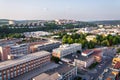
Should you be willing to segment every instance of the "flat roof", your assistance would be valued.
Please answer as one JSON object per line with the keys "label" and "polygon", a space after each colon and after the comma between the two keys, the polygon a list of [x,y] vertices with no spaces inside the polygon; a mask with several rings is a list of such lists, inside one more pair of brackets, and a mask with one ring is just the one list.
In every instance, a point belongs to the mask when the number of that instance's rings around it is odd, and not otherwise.
{"label": "flat roof", "polygon": [[44,46],[51,44],[60,43],[58,42],[47,42],[43,44],[37,44],[34,46],[38,47],[43,46],[46,45]]}
{"label": "flat roof", "polygon": [[0,70],[2,70],[10,67],[15,66],[19,64],[21,64],[29,61],[32,60],[45,56],[50,54],[52,54],[46,51],[40,51],[38,52],[37,52],[25,55],[19,58],[12,60],[11,60],[0,62]]}
{"label": "flat roof", "polygon": [[45,78],[49,77],[49,75],[45,73],[43,73],[39,75],[33,78],[33,79],[38,80],[45,80]]}
{"label": "flat roof", "polygon": [[62,45],[58,48],[52,50],[54,51],[59,51],[68,49],[78,46],[82,45],[80,44],[75,43],[73,44],[68,44]]}
{"label": "flat roof", "polygon": [[71,65],[64,63],[58,67],[53,69],[46,72],[44,72],[50,75],[51,75],[57,72],[57,73],[61,74],[61,75],[66,73],[76,67]]}
{"label": "flat roof", "polygon": [[38,80],[56,80],[60,78],[59,73],[55,72],[57,73],[55,73],[51,75],[47,74],[48,73],[43,73],[33,78],[33,79]]}
{"label": "flat roof", "polygon": [[92,50],[94,51],[93,54],[91,54],[87,56],[82,56],[82,54],[74,53],[76,54],[70,54],[64,57],[64,58],[68,59],[72,59],[70,60],[74,61],[74,59],[83,60],[81,61],[86,61],[95,56],[99,56],[99,54],[103,51],[99,49],[94,49],[96,50]]}
{"label": "flat roof", "polygon": [[80,54],[70,54],[66,56],[63,58],[70,59],[73,61],[74,61],[74,59],[85,61],[86,61],[93,57],[92,55],[87,56],[83,56]]}

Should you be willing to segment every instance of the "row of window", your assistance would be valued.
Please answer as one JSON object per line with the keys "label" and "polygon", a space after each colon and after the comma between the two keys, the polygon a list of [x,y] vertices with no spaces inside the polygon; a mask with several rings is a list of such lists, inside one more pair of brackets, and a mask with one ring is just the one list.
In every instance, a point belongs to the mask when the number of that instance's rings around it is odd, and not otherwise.
{"label": "row of window", "polygon": [[[47,57],[43,57],[41,60],[41,58],[39,59],[33,60],[26,63],[21,64],[13,67],[7,70],[3,71],[3,74],[2,73],[1,71],[0,73],[0,77],[3,75],[3,77],[5,80],[7,76],[9,80],[11,78],[12,78],[16,76],[24,73],[36,68],[39,67],[44,63],[50,61],[50,57],[49,56],[45,56]],[[0,79],[0,80],[1,80],[2,79]]]}

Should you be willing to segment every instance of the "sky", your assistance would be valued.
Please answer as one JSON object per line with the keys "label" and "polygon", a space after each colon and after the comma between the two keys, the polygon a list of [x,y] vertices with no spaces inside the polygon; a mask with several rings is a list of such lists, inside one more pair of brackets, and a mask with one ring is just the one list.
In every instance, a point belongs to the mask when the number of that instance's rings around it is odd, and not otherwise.
{"label": "sky", "polygon": [[23,20],[46,20],[63,19],[67,19],[80,20],[85,21],[102,20],[120,20],[120,0],[0,0],[0,19],[6,19]]}

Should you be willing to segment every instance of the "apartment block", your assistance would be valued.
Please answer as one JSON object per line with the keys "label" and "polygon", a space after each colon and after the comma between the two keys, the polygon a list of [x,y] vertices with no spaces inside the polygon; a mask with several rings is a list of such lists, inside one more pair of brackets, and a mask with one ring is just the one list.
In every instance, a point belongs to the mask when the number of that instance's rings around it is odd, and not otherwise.
{"label": "apartment block", "polygon": [[29,54],[25,56],[23,56],[17,59],[5,61],[0,63],[0,80],[8,80],[13,79],[13,78],[23,74],[30,71],[34,69],[42,66],[43,65],[47,64],[49,61],[50,63],[51,53],[44,51],[39,51],[41,52],[32,53],[34,54]]}

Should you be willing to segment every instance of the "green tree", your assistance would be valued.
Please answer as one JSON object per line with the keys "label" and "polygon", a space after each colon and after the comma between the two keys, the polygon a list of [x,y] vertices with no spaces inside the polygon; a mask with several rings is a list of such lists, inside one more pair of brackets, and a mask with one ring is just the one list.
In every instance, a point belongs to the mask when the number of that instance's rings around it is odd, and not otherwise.
{"label": "green tree", "polygon": [[51,61],[54,61],[55,63],[59,63],[60,59],[56,57],[52,56],[51,59]]}
{"label": "green tree", "polygon": [[108,40],[103,40],[101,43],[101,45],[106,46],[110,46],[110,44]]}
{"label": "green tree", "polygon": [[73,43],[73,39],[70,37],[68,37],[68,43],[71,44]]}
{"label": "green tree", "polygon": [[64,37],[63,35],[62,42],[63,44],[68,43],[68,40],[66,34]]}
{"label": "green tree", "polygon": [[89,41],[87,46],[90,50],[91,49],[95,47],[95,43],[93,41]]}

